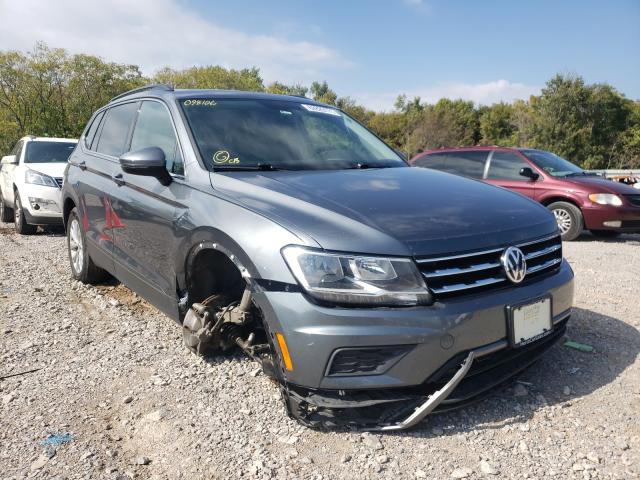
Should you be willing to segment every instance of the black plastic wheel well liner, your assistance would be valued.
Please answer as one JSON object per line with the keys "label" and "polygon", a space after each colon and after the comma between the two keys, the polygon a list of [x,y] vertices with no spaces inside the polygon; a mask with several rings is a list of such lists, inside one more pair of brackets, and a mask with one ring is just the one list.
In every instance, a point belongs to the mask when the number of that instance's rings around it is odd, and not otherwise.
{"label": "black plastic wheel well liner", "polygon": [[223,252],[213,249],[203,249],[196,254],[187,273],[187,286],[190,303],[200,302],[214,294],[220,294],[229,298],[229,302],[240,299],[245,288],[246,284],[240,271],[234,262]]}
{"label": "black plastic wheel well liner", "polygon": [[76,205],[72,198],[68,197],[64,200],[63,211],[63,224],[66,226],[68,218],[70,213]]}

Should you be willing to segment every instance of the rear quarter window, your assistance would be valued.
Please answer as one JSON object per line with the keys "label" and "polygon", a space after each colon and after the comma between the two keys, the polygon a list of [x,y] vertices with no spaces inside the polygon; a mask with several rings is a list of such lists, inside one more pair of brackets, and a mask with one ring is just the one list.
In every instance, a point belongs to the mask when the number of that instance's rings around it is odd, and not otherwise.
{"label": "rear quarter window", "polygon": [[[91,123],[91,124],[85,135],[84,140],[86,148],[91,149],[92,145],[96,135],[97,130],[104,115],[104,111],[98,114]],[[96,144],[93,148],[95,149]]]}

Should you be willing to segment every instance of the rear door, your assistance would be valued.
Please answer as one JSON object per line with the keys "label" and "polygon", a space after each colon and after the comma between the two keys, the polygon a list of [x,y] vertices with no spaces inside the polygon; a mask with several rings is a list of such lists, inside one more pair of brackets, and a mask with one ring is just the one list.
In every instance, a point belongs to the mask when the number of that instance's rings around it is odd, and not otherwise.
{"label": "rear door", "polygon": [[76,172],[69,172],[68,180],[75,183],[74,187],[79,196],[79,212],[86,236],[88,253],[98,265],[114,274],[113,253],[115,237],[120,226],[120,221],[114,214],[111,201],[115,185],[112,177],[118,172],[118,156],[123,153],[137,109],[138,102],[130,102],[111,107],[97,116],[89,128],[81,146],[82,154],[73,156],[70,168],[80,170]]}
{"label": "rear door", "polygon": [[520,175],[520,170],[525,167],[532,168],[528,163],[516,153],[505,150],[495,150],[491,152],[485,181],[491,184],[503,187],[527,196],[533,199],[535,196],[535,189],[536,181],[524,176]]}
{"label": "rear door", "polygon": [[127,150],[134,151],[149,147],[159,147],[164,151],[167,169],[172,175],[173,182],[164,187],[155,177],[127,174],[118,166],[112,197],[112,208],[119,221],[114,252],[116,275],[123,282],[142,294],[157,307],[177,319],[175,252],[177,241],[174,231],[174,223],[183,207],[182,203],[189,191],[184,180],[183,158],[171,115],[165,104],[157,100],[146,100],[141,103]]}

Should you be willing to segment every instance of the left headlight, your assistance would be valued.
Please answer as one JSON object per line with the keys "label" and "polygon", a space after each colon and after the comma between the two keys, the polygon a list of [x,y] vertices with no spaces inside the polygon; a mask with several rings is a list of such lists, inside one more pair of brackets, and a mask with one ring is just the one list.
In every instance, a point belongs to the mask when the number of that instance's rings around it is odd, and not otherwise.
{"label": "left headlight", "polygon": [[622,206],[622,201],[620,197],[614,194],[604,193],[597,194],[590,194],[589,198],[592,202],[603,205]]}
{"label": "left headlight", "polygon": [[287,246],[282,249],[283,256],[296,279],[308,294],[320,300],[337,304],[345,304],[369,306],[410,306],[430,303],[431,297],[423,278],[413,261],[408,258],[391,258],[332,253],[295,246]]}
{"label": "left headlight", "polygon": [[27,169],[25,173],[25,183],[34,184],[53,187],[57,188],[58,186],[55,180],[51,177],[47,175],[33,170]]}

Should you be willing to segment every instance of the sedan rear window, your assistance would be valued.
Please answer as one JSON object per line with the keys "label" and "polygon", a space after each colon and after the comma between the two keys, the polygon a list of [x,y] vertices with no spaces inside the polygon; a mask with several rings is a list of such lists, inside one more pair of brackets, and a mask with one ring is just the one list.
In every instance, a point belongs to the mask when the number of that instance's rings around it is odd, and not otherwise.
{"label": "sedan rear window", "polygon": [[76,142],[61,142],[39,141],[32,141],[27,143],[24,160],[25,163],[43,163],[66,162],[76,146]]}

